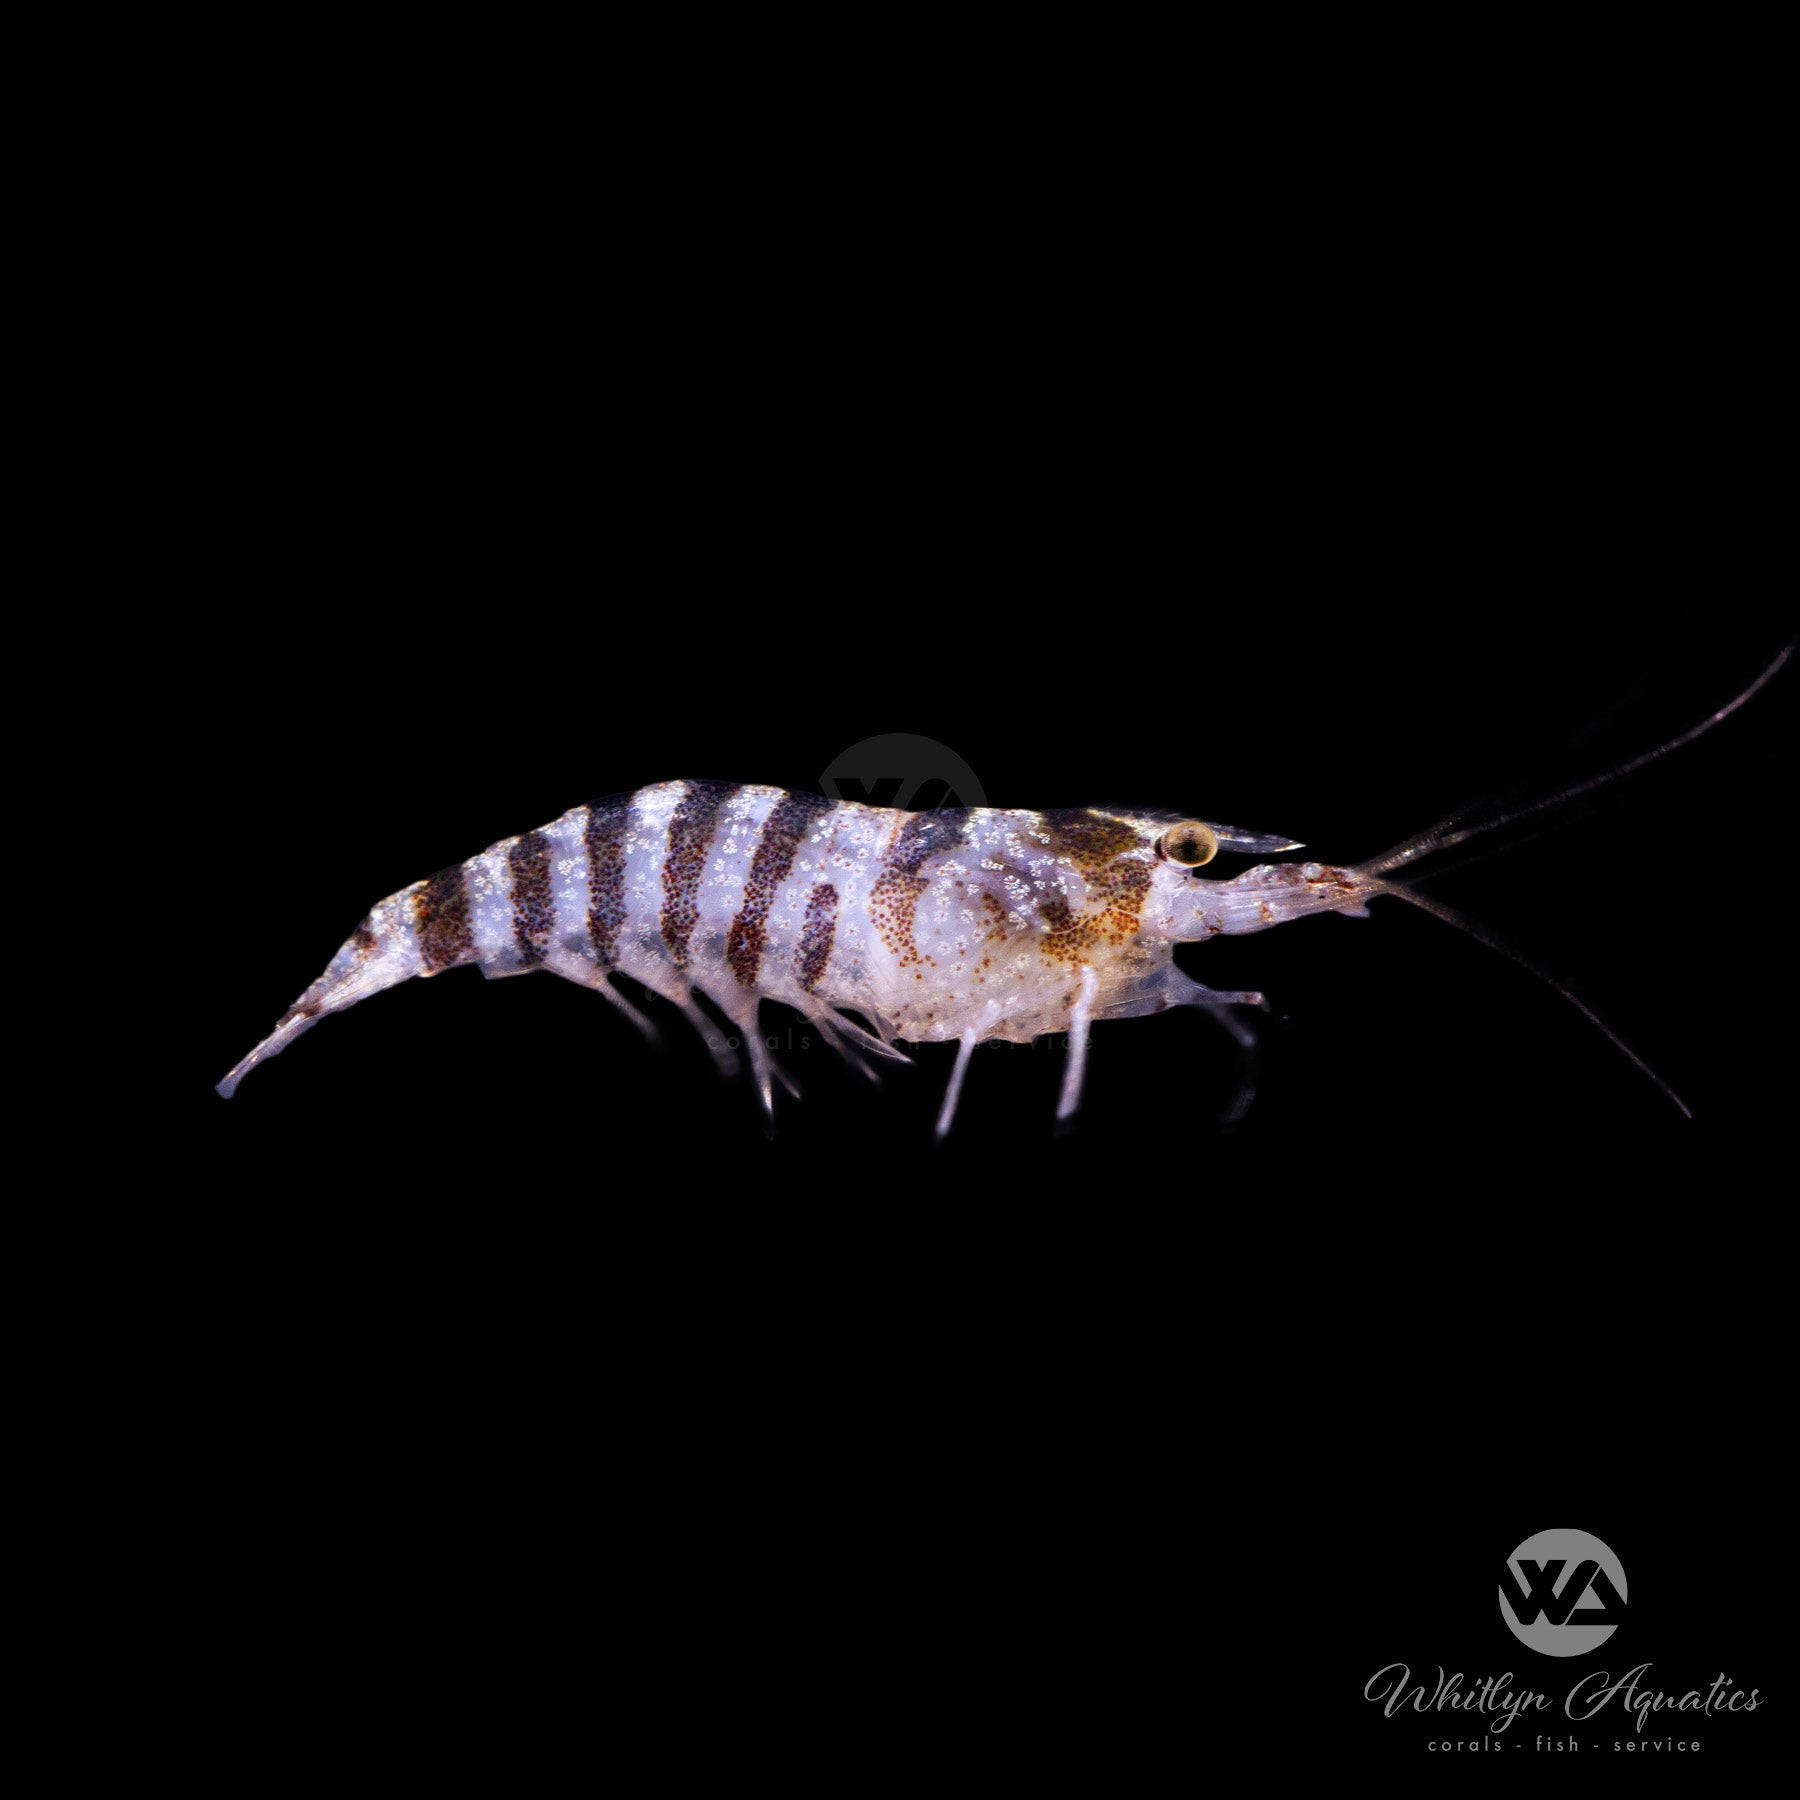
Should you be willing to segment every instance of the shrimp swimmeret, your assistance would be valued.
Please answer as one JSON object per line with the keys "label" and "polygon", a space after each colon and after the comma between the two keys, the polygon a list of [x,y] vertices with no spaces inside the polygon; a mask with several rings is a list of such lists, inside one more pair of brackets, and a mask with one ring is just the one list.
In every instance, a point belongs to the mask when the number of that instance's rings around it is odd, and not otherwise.
{"label": "shrimp swimmeret", "polygon": [[[622,972],[681,1008],[726,1068],[736,1057],[695,995],[716,1005],[746,1046],[766,1117],[772,1117],[772,1080],[786,1081],[757,1028],[760,1002],[774,998],[803,1012],[837,1050],[872,1074],[867,1057],[908,1060],[895,1041],[955,1040],[960,1047],[936,1128],[948,1132],[975,1044],[1067,1032],[1070,1048],[1056,1116],[1067,1121],[1079,1105],[1091,1025],[1185,1005],[1206,1008],[1245,1047],[1252,1039],[1238,1009],[1265,1005],[1260,993],[1208,989],[1175,966],[1175,944],[1250,933],[1322,912],[1363,914],[1373,898],[1400,897],[1516,956],[1487,932],[1401,882],[1395,873],[1429,855],[1591,791],[1698,737],[1751,698],[1789,658],[1791,644],[1733,701],[1673,741],[1563,792],[1475,825],[1451,819],[1360,865],[1264,861],[1228,881],[1198,874],[1222,847],[1266,856],[1301,850],[1302,844],[1209,821],[1095,808],[1041,811],[984,807],[912,813],[760,786],[674,780],[582,806],[380,901],[268,1036],[217,1085],[222,1095],[324,1017],[405,980],[473,962],[492,978],[544,969],[594,989],[648,1032],[653,1027],[610,979]],[[1552,982],[1685,1112],[1681,1102],[1576,996]]]}

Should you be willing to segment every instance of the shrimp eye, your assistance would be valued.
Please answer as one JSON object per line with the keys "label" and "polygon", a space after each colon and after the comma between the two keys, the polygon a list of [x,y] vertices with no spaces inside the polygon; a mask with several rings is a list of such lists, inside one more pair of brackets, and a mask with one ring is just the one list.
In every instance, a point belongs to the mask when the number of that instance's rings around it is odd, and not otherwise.
{"label": "shrimp eye", "polygon": [[1203,822],[1189,820],[1170,827],[1159,842],[1158,849],[1168,860],[1184,866],[1198,866],[1211,861],[1218,851],[1218,839],[1213,830]]}

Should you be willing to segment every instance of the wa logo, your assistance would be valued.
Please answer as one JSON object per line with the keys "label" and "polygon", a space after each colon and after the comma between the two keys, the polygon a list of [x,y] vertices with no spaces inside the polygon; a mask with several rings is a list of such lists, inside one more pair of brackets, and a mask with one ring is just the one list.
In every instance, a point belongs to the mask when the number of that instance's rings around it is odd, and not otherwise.
{"label": "wa logo", "polygon": [[987,805],[985,794],[970,765],[954,751],[935,740],[909,733],[889,733],[866,739],[839,754],[818,779],[822,792],[833,799],[917,811],[955,806],[967,808]]}
{"label": "wa logo", "polygon": [[1538,1652],[1558,1657],[1584,1654],[1602,1645],[1623,1620],[1627,1583],[1621,1563],[1607,1545],[1588,1533],[1571,1529],[1553,1529],[1537,1533],[1520,1544],[1502,1567],[1499,1591],[1501,1614],[1517,1639]]}

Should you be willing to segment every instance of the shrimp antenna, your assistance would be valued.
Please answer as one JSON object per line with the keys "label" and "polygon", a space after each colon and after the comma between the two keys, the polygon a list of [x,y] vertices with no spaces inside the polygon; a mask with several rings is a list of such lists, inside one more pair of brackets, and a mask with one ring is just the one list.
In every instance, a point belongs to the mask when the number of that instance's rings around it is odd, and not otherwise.
{"label": "shrimp antenna", "polygon": [[[1748,702],[1785,665],[1797,646],[1789,641],[1752,683],[1730,702],[1680,735],[1603,773],[1580,782],[1547,797],[1459,829],[1453,829],[1462,815],[1456,813],[1358,867],[1357,873],[1376,878],[1393,869],[1556,807],[1596,790],[1634,772],[1701,737]],[[1427,904],[1416,896],[1405,894],[1419,905]]]}
{"label": "shrimp antenna", "polygon": [[1421,895],[1401,882],[1377,881],[1377,892],[1389,893],[1429,913],[1517,963],[1561,995],[1615,1046],[1639,1071],[1651,1081],[1685,1118],[1692,1119],[1692,1111],[1675,1091],[1629,1044],[1570,988],[1523,952],[1455,909],[1435,899]]}

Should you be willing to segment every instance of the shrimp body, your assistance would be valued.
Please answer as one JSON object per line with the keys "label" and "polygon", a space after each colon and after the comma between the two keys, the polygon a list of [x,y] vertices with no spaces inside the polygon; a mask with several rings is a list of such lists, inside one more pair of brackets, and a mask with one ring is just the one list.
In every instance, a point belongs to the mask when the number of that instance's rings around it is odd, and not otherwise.
{"label": "shrimp body", "polygon": [[1685,1113],[1681,1098],[1569,988],[1500,939],[1400,877],[1429,856],[1580,799],[1692,742],[1743,708],[1791,659],[1791,642],[1736,697],[1678,736],[1608,771],[1491,817],[1454,816],[1351,868],[1311,862],[1260,863],[1229,881],[1198,874],[1219,848],[1278,854],[1302,845],[1203,821],[1104,809],[898,811],[762,786],[674,780],[576,807],[551,824],[497,844],[379,902],[267,1037],[217,1085],[222,1095],[323,1017],[406,980],[472,962],[494,977],[546,969],[596,991],[649,1032],[649,1021],[611,982],[622,973],[672,1002],[699,1028],[721,1066],[735,1067],[734,1045],[695,998],[702,995],[737,1029],[768,1117],[776,1068],[757,1025],[760,1002],[769,997],[801,1010],[832,1046],[870,1074],[867,1056],[907,1059],[895,1041],[956,1040],[960,1050],[937,1124],[949,1130],[973,1046],[991,1037],[1021,1042],[1066,1031],[1070,1045],[1057,1116],[1067,1119],[1079,1102],[1091,1023],[1191,1005],[1206,1009],[1247,1049],[1252,1039],[1232,1008],[1263,1004],[1261,994],[1210,990],[1175,967],[1175,944],[1253,932],[1320,912],[1365,913],[1370,898],[1393,895],[1467,932],[1543,977]]}
{"label": "shrimp body", "polygon": [[[1175,968],[1175,943],[1260,929],[1316,911],[1358,910],[1379,885],[1325,865],[1262,864],[1231,881],[1207,880],[1167,847],[1176,826],[1168,817],[1090,809],[1039,811],[980,808],[911,813],[760,786],[677,780],[584,805],[380,901],[266,1039],[217,1084],[229,1096],[247,1071],[328,1015],[405,980],[473,962],[492,978],[544,969],[596,990],[648,1030],[648,1022],[610,980],[621,972],[677,1005],[700,1030],[723,1065],[735,1062],[730,1044],[694,997],[703,994],[738,1031],[767,1110],[775,1069],[756,1024],[760,1001],[770,997],[801,1010],[848,1057],[902,1056],[894,1040],[957,1040],[962,1047],[939,1129],[947,1130],[969,1052],[977,1042],[1069,1032],[1072,1054],[1060,1112],[1074,1111],[1091,1021],[1136,1016],[1179,1005],[1261,1004],[1260,994],[1213,992]],[[1194,824],[1200,836],[1251,849],[1296,849],[1289,841]]]}

